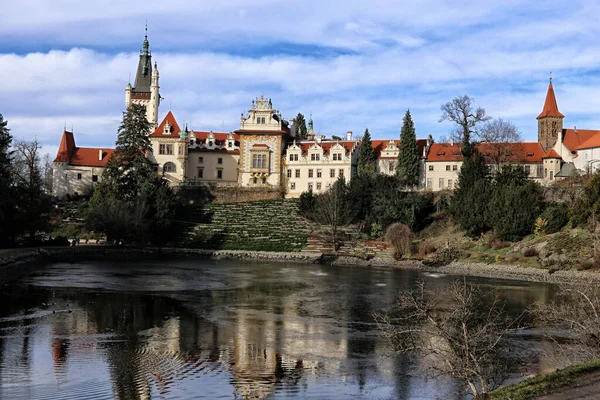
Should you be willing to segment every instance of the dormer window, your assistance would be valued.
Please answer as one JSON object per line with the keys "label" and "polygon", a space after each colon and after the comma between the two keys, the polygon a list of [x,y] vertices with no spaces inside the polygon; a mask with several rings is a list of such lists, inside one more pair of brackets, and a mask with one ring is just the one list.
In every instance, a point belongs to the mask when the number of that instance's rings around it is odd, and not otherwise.
{"label": "dormer window", "polygon": [[233,142],[231,141],[228,142],[228,146],[229,148],[233,147]]}
{"label": "dormer window", "polygon": [[194,141],[192,138],[190,141],[190,146],[194,146]]}
{"label": "dormer window", "polygon": [[319,161],[320,159],[320,155],[318,154],[313,154],[315,153],[311,154],[311,161]]}
{"label": "dormer window", "polygon": [[164,124],[164,130],[163,134],[168,135],[171,133],[171,128],[168,122]]}
{"label": "dormer window", "polygon": [[209,141],[209,142],[208,146],[211,147],[213,146],[213,141]]}

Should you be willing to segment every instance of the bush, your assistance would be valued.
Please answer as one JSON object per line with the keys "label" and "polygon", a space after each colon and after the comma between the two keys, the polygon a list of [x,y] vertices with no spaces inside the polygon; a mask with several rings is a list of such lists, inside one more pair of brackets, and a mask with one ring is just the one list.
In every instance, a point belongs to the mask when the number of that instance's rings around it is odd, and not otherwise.
{"label": "bush", "polygon": [[423,262],[424,265],[436,267],[447,265],[458,259],[463,255],[461,251],[455,247],[447,246],[436,251],[431,259],[425,260]]}
{"label": "bush", "polygon": [[394,246],[395,250],[394,258],[400,259],[409,254],[411,249],[412,243],[412,233],[407,225],[400,223],[394,223],[388,227],[385,235],[385,239]]}
{"label": "bush", "polygon": [[545,233],[550,234],[555,233],[561,230],[569,221],[569,210],[567,205],[563,203],[552,203],[547,205],[540,217],[546,221]]}
{"label": "bush", "polygon": [[495,241],[491,243],[491,248],[495,250],[498,250],[509,247],[511,244],[510,242],[504,241]]}
{"label": "bush", "polygon": [[539,255],[539,253],[537,249],[533,248],[528,248],[523,251],[523,255],[526,257],[535,257]]}
{"label": "bush", "polygon": [[418,252],[419,256],[423,257],[436,252],[437,249],[434,243],[429,240],[425,240],[418,244]]}
{"label": "bush", "polygon": [[317,196],[311,190],[304,192],[300,195],[299,202],[299,210],[300,214],[307,218],[311,215],[315,208],[316,204],[316,200]]}

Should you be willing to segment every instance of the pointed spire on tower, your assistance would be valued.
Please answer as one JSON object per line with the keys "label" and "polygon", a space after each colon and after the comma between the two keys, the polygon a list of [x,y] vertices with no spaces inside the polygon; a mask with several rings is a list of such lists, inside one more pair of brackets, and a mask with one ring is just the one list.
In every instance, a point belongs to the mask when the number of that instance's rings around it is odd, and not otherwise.
{"label": "pointed spire on tower", "polygon": [[146,57],[149,53],[149,48],[148,33],[148,29],[147,22],[146,20],[145,31],[145,37],[143,42],[142,51],[142,55],[146,55]]}
{"label": "pointed spire on tower", "polygon": [[538,115],[537,119],[545,117],[555,117],[564,118],[564,115],[559,111],[553,87],[551,72],[550,77],[549,84],[545,101],[544,106],[542,112]]}

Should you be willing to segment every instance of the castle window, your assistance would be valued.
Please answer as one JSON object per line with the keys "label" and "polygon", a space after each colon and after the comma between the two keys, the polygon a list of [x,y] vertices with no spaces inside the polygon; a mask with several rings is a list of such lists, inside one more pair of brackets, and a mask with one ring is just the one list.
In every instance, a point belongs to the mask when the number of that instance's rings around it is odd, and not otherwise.
{"label": "castle window", "polygon": [[529,176],[531,172],[531,167],[528,165],[527,164],[524,168],[526,174]]}
{"label": "castle window", "polygon": [[344,171],[343,169],[339,169],[339,177],[342,178],[344,177]]}
{"label": "castle window", "polygon": [[172,155],[173,153],[173,144],[160,144],[159,147],[159,154],[164,155]]}
{"label": "castle window", "polygon": [[222,169],[218,169],[217,172],[217,179],[222,179],[223,177],[223,171]]}
{"label": "castle window", "polygon": [[451,189],[453,188],[453,181],[450,179],[448,179],[448,188]]}
{"label": "castle window", "polygon": [[434,171],[434,166],[433,165],[429,165],[428,168],[429,171]]}
{"label": "castle window", "polygon": [[432,180],[433,182],[432,178],[427,178],[426,187],[429,189],[433,188],[432,187]]}
{"label": "castle window", "polygon": [[263,153],[256,153],[252,154],[252,168],[255,169],[266,169],[267,167],[267,154]]}
{"label": "castle window", "polygon": [[163,168],[163,172],[166,173],[175,173],[176,171],[176,166],[175,164],[171,162],[168,162],[164,164]]}
{"label": "castle window", "polygon": [[316,184],[316,188],[317,190],[321,190],[321,183],[319,182],[317,183]]}
{"label": "castle window", "polygon": [[190,141],[190,146],[194,146],[194,141],[192,138]]}
{"label": "castle window", "polygon": [[98,175],[92,175],[92,182],[97,182],[98,180]]}
{"label": "castle window", "polygon": [[82,179],[82,175],[83,174],[79,173],[77,175],[77,180],[81,180]]}
{"label": "castle window", "polygon": [[444,178],[439,178],[439,188],[442,189],[444,188]]}
{"label": "castle window", "polygon": [[295,182],[291,182],[290,184],[290,188],[291,190],[295,190]]}
{"label": "castle window", "polygon": [[451,169],[450,165],[446,165],[446,171],[450,171]]}
{"label": "castle window", "polygon": [[222,158],[218,158],[217,163],[219,164],[223,164],[223,159]]}
{"label": "castle window", "polygon": [[292,177],[292,170],[290,169],[291,170],[287,170],[287,177],[290,178]]}
{"label": "castle window", "polygon": [[552,171],[550,171],[550,180],[553,180],[554,175],[553,177],[554,172]]}
{"label": "castle window", "polygon": [[228,142],[228,146],[229,148],[233,147],[233,142],[231,141]]}
{"label": "castle window", "polygon": [[300,169],[296,169],[295,172],[295,176],[296,178],[300,178]]}
{"label": "castle window", "polygon": [[311,161],[319,161],[320,159],[320,155],[318,154],[311,154]]}
{"label": "castle window", "polygon": [[540,178],[543,176],[543,167],[542,165],[538,165],[537,168],[537,172],[536,176]]}
{"label": "castle window", "polygon": [[322,171],[321,169],[317,169],[317,178],[321,178],[322,176]]}
{"label": "castle window", "polygon": [[198,163],[201,164],[203,163],[203,157],[198,157]]}
{"label": "castle window", "polygon": [[395,168],[395,164],[392,162],[390,162],[388,166],[389,172],[393,172]]}
{"label": "castle window", "polygon": [[213,141],[209,141],[209,142],[208,146],[211,147],[213,146]]}
{"label": "castle window", "polygon": [[308,190],[311,191],[313,190],[313,183],[308,183]]}
{"label": "castle window", "polygon": [[198,168],[197,171],[197,177],[199,178],[203,178],[203,168]]}
{"label": "castle window", "polygon": [[452,166],[452,171],[457,171],[458,167],[456,164]]}
{"label": "castle window", "polygon": [[335,178],[335,169],[330,169],[330,176],[331,178]]}
{"label": "castle window", "polygon": [[309,178],[313,178],[313,169],[309,169],[308,172],[308,176]]}

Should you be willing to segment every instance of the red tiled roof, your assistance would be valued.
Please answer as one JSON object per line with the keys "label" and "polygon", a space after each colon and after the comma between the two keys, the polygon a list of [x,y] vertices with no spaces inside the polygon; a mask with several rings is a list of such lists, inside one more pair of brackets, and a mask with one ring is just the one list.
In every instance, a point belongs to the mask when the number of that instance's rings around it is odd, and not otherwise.
{"label": "red tiled roof", "polygon": [[515,142],[513,143],[482,143],[477,146],[478,150],[483,154],[487,162],[494,161],[494,157],[500,152],[505,153],[501,156],[506,162],[527,163],[539,163],[546,154],[543,148],[539,142]]}
{"label": "red tiled roof", "polygon": [[[499,151],[504,152],[503,159],[508,162],[525,163],[539,163],[547,154],[543,149],[540,143],[536,142],[520,142],[518,143],[502,143],[498,144],[490,143],[481,143],[477,145],[478,152],[482,153],[487,162],[493,162],[495,155]],[[439,162],[462,161],[461,145],[456,144],[452,145],[445,143],[433,143],[430,149],[427,159],[428,162]]]}
{"label": "red tiled roof", "polygon": [[[105,167],[110,157],[113,153],[114,149],[86,148],[76,148],[71,158],[70,165],[78,166],[99,167]],[[99,158],[100,152],[102,150],[102,159]]]}
{"label": "red tiled roof", "polygon": [[596,147],[600,147],[600,130],[586,130],[576,129],[578,130],[570,129],[563,130],[564,134],[563,142],[568,149],[572,151],[583,149],[587,149]]}
{"label": "red tiled roof", "polygon": [[[382,157],[381,152],[385,150],[388,143],[392,140],[372,140],[372,146],[375,152],[377,158],[391,158],[389,157]],[[423,152],[423,148],[427,147],[427,139],[417,139],[417,145],[419,153],[419,157],[422,158]],[[399,148],[400,145],[400,140],[393,140]]]}
{"label": "red tiled roof", "polygon": [[65,130],[63,133],[57,154],[56,158],[55,158],[54,162],[69,162],[74,149],[75,149],[75,142],[73,133]]}
{"label": "red tiled roof", "polygon": [[452,145],[448,143],[433,143],[430,148],[427,158],[427,162],[453,161],[462,161],[461,147],[457,144]]}
{"label": "red tiled roof", "polygon": [[[170,110],[161,123],[150,136],[153,137],[168,137],[179,138],[179,133],[181,129],[180,128],[176,120],[171,111]],[[170,134],[164,134],[164,125],[168,122],[171,127]]]}
{"label": "red tiled roof", "polygon": [[[101,167],[105,167],[108,160],[114,151],[114,149],[94,148],[84,148],[76,147],[73,132],[64,131],[58,151],[57,156],[54,162],[65,162],[71,165],[78,166]],[[102,151],[102,157],[100,157],[100,151]]]}
{"label": "red tiled roof", "polygon": [[543,159],[548,158],[562,159],[554,149],[551,149],[545,153],[547,154],[541,158]]}
{"label": "red tiled roof", "polygon": [[[346,153],[351,152],[354,147],[356,143],[355,141],[323,141],[319,144],[317,143],[323,150],[323,154],[329,154],[332,147],[339,143],[346,151]],[[307,155],[309,148],[315,144],[315,141],[304,141],[296,143],[301,149],[303,155]]]}
{"label": "red tiled roof", "polygon": [[559,112],[553,88],[552,82],[550,81],[548,89],[547,94],[542,112],[538,115],[537,119],[544,117],[559,117],[564,118],[563,114]]}
{"label": "red tiled roof", "polygon": [[[210,132],[200,131],[191,131],[189,134],[190,137],[192,133],[195,135],[196,139],[205,139],[209,136]],[[215,140],[220,141],[225,141],[229,138],[229,133],[217,132],[212,132],[215,138]],[[239,135],[237,134],[233,134],[234,139],[235,141],[239,141]]]}

